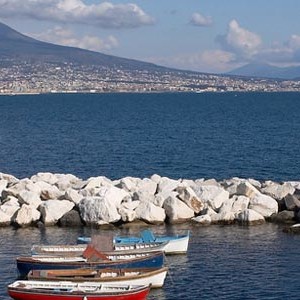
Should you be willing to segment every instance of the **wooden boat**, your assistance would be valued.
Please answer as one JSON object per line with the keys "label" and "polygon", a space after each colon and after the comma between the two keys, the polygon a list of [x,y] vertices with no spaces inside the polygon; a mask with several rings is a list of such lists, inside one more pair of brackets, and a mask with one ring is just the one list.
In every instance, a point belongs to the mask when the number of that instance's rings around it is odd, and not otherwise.
{"label": "wooden boat", "polygon": [[101,269],[106,268],[159,268],[163,266],[164,260],[164,253],[160,251],[156,252],[134,253],[112,254],[106,255],[96,250],[95,248],[88,246],[83,255],[79,256],[22,256],[17,258],[17,266],[20,276],[23,277],[27,275],[30,270],[61,269],[93,268]]}
{"label": "wooden boat", "polygon": [[[188,230],[185,234],[168,236],[155,236],[151,230],[147,229],[142,231],[139,237],[125,236],[118,236],[114,237],[113,242],[115,246],[126,245],[130,247],[133,247],[138,244],[140,245],[147,244],[156,243],[160,243],[164,244],[163,251],[167,254],[174,254],[187,253],[190,233]],[[78,237],[76,241],[80,244],[87,243],[91,243],[95,237]]]}
{"label": "wooden boat", "polygon": [[84,282],[88,282],[90,281],[105,284],[134,285],[151,285],[151,288],[158,288],[163,286],[167,274],[168,268],[163,266],[162,268],[140,269],[96,269],[90,268],[67,270],[31,270],[26,277],[30,280],[44,280]]}
{"label": "wooden boat", "polygon": [[142,300],[146,299],[150,289],[150,286],[136,285],[132,286],[124,285],[109,285],[92,282],[77,283],[64,281],[31,281],[20,280],[8,285],[7,290],[10,297],[16,300]]}
{"label": "wooden boat", "polygon": [[[173,251],[173,248],[170,248],[168,245],[169,242],[152,242],[150,243],[145,243],[123,244],[117,244],[113,245],[113,243],[110,248],[104,247],[106,248],[102,252],[107,255],[118,254],[122,254],[127,252],[132,253],[151,252],[162,251],[166,254],[173,254],[168,251]],[[85,250],[88,244],[80,244],[76,245],[33,245],[31,249],[31,255],[41,255],[48,256],[46,255],[55,256],[80,256]]]}

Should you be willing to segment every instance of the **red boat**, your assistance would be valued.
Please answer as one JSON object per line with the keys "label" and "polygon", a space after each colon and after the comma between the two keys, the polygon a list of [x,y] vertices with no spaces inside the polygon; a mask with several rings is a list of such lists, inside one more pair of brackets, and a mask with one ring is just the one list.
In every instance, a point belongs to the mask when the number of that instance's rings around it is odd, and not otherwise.
{"label": "red boat", "polygon": [[10,297],[16,300],[145,300],[150,290],[150,286],[136,285],[132,286],[118,285],[109,285],[96,283],[94,282],[90,283],[86,282],[82,283],[76,283],[65,281],[50,282],[29,280],[28,281],[20,280],[8,285],[8,293]]}

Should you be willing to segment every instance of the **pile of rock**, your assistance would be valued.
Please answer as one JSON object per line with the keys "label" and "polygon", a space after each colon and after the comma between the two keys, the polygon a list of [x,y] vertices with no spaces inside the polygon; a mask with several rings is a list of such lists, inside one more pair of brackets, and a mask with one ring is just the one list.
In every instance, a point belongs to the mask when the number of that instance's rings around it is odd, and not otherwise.
{"label": "pile of rock", "polygon": [[82,180],[71,174],[38,173],[30,178],[18,179],[11,175],[0,173],[0,225],[26,226],[39,224],[46,225],[53,225],[57,224],[63,226],[115,224],[133,222],[139,220],[152,224],[167,222],[171,223],[192,221],[201,224],[228,224],[237,223],[249,225],[263,223],[267,220],[279,222],[297,222],[300,218],[298,211],[300,207],[300,182],[290,182],[278,183],[270,181],[261,182],[251,179],[234,178],[221,181],[200,179],[194,180],[180,179],[176,180],[156,175],[144,179],[128,177],[117,180],[111,180],[102,176]]}

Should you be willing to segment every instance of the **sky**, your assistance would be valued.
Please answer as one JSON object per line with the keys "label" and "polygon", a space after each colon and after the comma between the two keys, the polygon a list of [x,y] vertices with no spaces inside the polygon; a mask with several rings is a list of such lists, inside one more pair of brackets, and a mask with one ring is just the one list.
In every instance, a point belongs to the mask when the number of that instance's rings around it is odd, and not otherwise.
{"label": "sky", "polygon": [[250,63],[265,63],[282,67],[300,65],[300,0],[128,0],[113,0],[109,1],[91,0],[0,0],[0,21],[20,32],[40,40],[62,45],[78,47],[117,56],[141,60],[165,66],[188,70],[215,73],[223,73]]}

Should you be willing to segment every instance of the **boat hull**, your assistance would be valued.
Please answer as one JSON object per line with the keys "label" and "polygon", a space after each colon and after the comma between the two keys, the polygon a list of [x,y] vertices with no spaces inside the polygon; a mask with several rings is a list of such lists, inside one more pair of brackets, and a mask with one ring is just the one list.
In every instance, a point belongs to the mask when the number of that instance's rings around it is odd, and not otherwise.
{"label": "boat hull", "polygon": [[84,289],[80,290],[70,283],[66,282],[59,282],[51,287],[51,283],[45,288],[42,283],[36,282],[35,286],[31,288],[27,287],[27,283],[16,282],[13,284],[8,286],[7,290],[10,297],[16,300],[145,300],[149,292],[150,286],[140,286],[133,288],[128,286],[127,288],[110,287],[110,290],[102,290],[101,285],[93,285],[94,290],[88,290]]}
{"label": "boat hull", "polygon": [[61,257],[17,257],[17,267],[20,277],[23,278],[28,274],[30,270],[64,269],[91,268],[101,269],[108,268],[150,268],[161,268],[164,263],[164,252],[152,252],[136,258],[115,260],[108,260],[90,261],[90,262],[82,260],[80,261],[76,261],[72,259]]}

